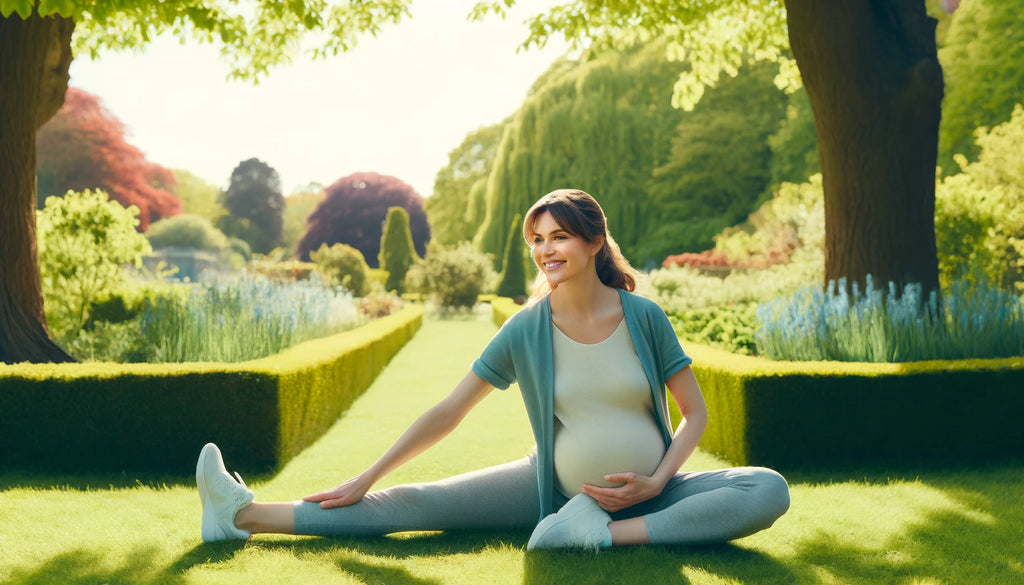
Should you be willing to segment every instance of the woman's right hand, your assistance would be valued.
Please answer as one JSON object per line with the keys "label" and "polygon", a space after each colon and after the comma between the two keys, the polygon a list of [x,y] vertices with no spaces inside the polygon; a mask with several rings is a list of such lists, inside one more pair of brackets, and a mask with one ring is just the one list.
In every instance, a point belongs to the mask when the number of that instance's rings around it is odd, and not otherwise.
{"label": "woman's right hand", "polygon": [[321,491],[314,494],[303,497],[303,501],[315,502],[319,502],[321,509],[328,509],[350,505],[359,501],[368,491],[373,483],[364,480],[362,474],[344,482],[331,489]]}

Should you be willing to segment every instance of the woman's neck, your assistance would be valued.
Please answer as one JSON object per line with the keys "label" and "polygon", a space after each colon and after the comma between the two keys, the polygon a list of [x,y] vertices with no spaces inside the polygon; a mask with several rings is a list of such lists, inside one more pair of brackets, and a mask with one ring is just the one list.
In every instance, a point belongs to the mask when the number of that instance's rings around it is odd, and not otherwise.
{"label": "woman's neck", "polygon": [[565,317],[590,319],[598,318],[610,308],[616,308],[619,302],[617,289],[603,285],[595,273],[592,280],[566,282],[561,284],[549,294],[552,314]]}

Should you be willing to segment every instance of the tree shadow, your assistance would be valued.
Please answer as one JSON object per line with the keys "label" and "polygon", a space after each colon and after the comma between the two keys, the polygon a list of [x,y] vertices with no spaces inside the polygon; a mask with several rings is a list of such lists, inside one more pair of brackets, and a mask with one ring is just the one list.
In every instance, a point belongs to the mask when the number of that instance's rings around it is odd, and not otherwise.
{"label": "tree shadow", "polygon": [[230,559],[242,548],[242,543],[218,543],[214,545],[202,545],[191,550],[170,565],[162,566],[159,560],[159,549],[155,547],[137,549],[128,555],[124,561],[112,567],[101,554],[81,549],[63,553],[30,568],[15,568],[4,583],[8,585],[51,585],[57,583],[65,585],[123,584],[140,585],[177,585],[186,583],[185,574],[189,569],[202,564],[223,562]]}
{"label": "tree shadow", "polygon": [[110,473],[84,474],[36,472],[16,470],[0,469],[0,492],[17,489],[50,489],[59,488],[71,491],[84,491],[132,488],[141,486],[155,488],[187,486],[195,486],[195,475],[182,475],[138,473],[125,472],[120,474]]}
{"label": "tree shadow", "polygon": [[831,534],[821,534],[798,545],[794,560],[807,567],[816,567],[837,582],[880,582],[991,583],[1024,583],[1024,507],[1020,503],[1024,494],[1024,469],[1014,468],[978,472],[948,473],[938,477],[921,476],[918,481],[941,492],[949,498],[952,506],[925,514],[923,519],[900,531],[880,547],[866,546],[862,543],[845,541]]}
{"label": "tree shadow", "polygon": [[377,557],[399,559],[418,557],[475,554],[490,548],[498,548],[505,546],[525,548],[531,531],[477,531],[409,532],[377,537],[310,537],[286,540],[252,541],[251,545],[271,550],[289,551],[298,556],[309,553],[317,554],[344,550]]}
{"label": "tree shadow", "polygon": [[812,576],[801,567],[785,562],[763,553],[729,543],[720,545],[687,547],[675,546],[649,546],[604,550],[597,554],[584,552],[562,551],[527,551],[524,560],[524,585],[556,583],[571,585],[638,583],[691,583],[688,575],[713,577],[721,581],[760,584],[809,582]]}

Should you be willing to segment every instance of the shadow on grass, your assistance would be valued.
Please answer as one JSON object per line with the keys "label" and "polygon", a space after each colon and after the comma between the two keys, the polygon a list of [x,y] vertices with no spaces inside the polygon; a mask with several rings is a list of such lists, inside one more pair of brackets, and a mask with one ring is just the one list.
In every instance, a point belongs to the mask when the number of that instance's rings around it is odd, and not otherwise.
{"label": "shadow on grass", "polygon": [[127,556],[125,560],[116,566],[111,566],[103,556],[93,552],[79,549],[61,554],[46,561],[40,565],[29,569],[14,569],[4,585],[50,585],[58,583],[65,585],[125,584],[138,585],[175,585],[185,583],[185,573],[194,566],[230,560],[241,547],[242,543],[219,543],[214,545],[205,545],[194,548],[169,566],[160,566],[158,548],[140,548]]}
{"label": "shadow on grass", "polygon": [[920,476],[921,483],[940,491],[950,499],[956,509],[937,510],[925,515],[921,520],[905,528],[881,547],[867,547],[827,535],[810,536],[798,547],[794,560],[805,566],[819,566],[836,581],[844,583],[907,582],[962,583],[1024,583],[1024,480],[1024,468],[942,474],[938,476]]}
{"label": "shadow on grass", "polygon": [[526,553],[524,563],[524,585],[537,585],[555,583],[570,585],[641,583],[691,583],[690,575],[702,582],[712,578],[725,582],[767,584],[811,582],[812,575],[804,568],[782,561],[764,553],[747,549],[731,544],[697,547],[649,546],[602,551],[598,554],[582,552],[550,551],[534,551]]}
{"label": "shadow on grass", "polygon": [[132,488],[142,486],[154,488],[173,487],[195,487],[195,477],[191,474],[174,475],[164,474],[132,473],[113,474],[109,473],[91,474],[52,473],[36,472],[23,472],[16,470],[1,470],[0,475],[0,492],[17,489],[51,489],[58,488],[66,490],[81,491],[119,489]]}

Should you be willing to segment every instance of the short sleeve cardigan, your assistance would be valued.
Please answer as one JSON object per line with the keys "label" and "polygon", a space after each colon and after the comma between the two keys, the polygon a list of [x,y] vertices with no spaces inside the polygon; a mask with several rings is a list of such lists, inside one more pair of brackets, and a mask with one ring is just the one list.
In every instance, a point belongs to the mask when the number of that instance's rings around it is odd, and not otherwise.
{"label": "short sleeve cardigan", "polygon": [[[497,388],[505,389],[518,381],[537,445],[541,518],[553,512],[554,489],[553,484],[553,354],[550,298],[546,296],[509,318],[488,344],[480,356],[472,365],[472,372]],[[693,361],[681,348],[676,335],[663,310],[652,301],[619,289],[624,316],[637,353],[651,388],[655,417],[667,447],[672,438],[666,395],[666,380]]]}

